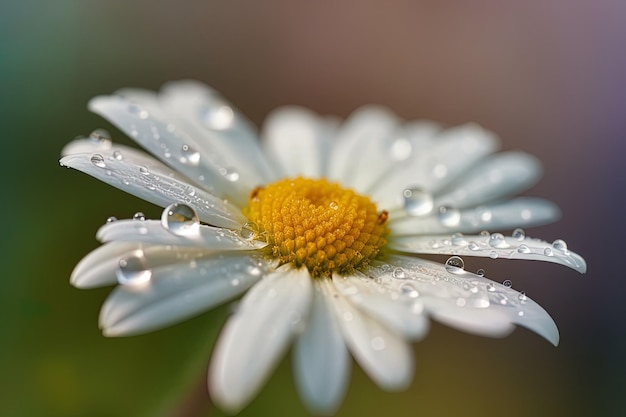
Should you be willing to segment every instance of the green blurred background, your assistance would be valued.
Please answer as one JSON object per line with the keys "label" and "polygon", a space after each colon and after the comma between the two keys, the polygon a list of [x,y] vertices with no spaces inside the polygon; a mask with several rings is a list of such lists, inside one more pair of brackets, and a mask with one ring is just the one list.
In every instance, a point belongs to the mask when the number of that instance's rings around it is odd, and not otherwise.
{"label": "green blurred background", "polygon": [[[540,157],[545,165],[545,180],[528,193],[550,198],[565,210],[559,223],[527,231],[546,240],[563,238],[589,261],[586,276],[551,264],[465,260],[473,268],[485,268],[489,277],[512,280],[515,288],[525,291],[552,314],[562,333],[558,349],[523,328],[504,340],[494,340],[468,335],[434,324],[429,338],[415,346],[417,373],[409,392],[384,394],[356,368],[340,416],[552,416],[623,415],[626,409],[624,392],[626,369],[624,241],[626,94],[626,3],[622,1],[545,0],[513,1],[380,1],[376,2],[222,1],[165,2],[155,1],[0,1],[0,163],[3,198],[0,215],[3,274],[0,295],[0,416],[222,416],[209,404],[204,382],[211,345],[228,310],[227,306],[187,322],[146,336],[106,340],[97,329],[98,310],[109,289],[79,291],[69,286],[68,277],[77,260],[96,247],[95,232],[108,216],[129,217],[138,209],[155,218],[161,210],[57,164],[63,144],[98,127],[109,128],[118,142],[131,142],[85,108],[88,98],[127,86],[155,89],[168,79],[195,78],[216,87],[258,124],[273,107],[290,103],[308,106],[319,112],[345,116],[361,104],[385,104],[406,118],[430,118],[449,125],[473,120],[500,134],[504,149],[523,149]],[[241,415],[306,416],[293,388],[288,360],[284,361],[264,391]]]}

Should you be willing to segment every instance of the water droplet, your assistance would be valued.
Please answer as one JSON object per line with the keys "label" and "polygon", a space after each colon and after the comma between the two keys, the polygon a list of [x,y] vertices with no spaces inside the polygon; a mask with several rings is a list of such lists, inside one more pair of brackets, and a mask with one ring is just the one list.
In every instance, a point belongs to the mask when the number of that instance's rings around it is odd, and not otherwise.
{"label": "water droplet", "polygon": [[567,245],[565,241],[560,239],[556,239],[552,244],[552,248],[561,252],[568,254],[568,249]]}
{"label": "water droplet", "polygon": [[151,270],[147,266],[145,258],[142,251],[136,251],[134,254],[126,258],[120,259],[119,263],[119,267],[116,272],[118,283],[122,285],[139,285],[144,284],[150,281],[152,274]]}
{"label": "water droplet", "polygon": [[112,223],[118,220],[116,217],[112,216],[111,216],[106,219],[106,223]]}
{"label": "water droplet", "polygon": [[99,147],[104,148],[109,148],[112,146],[111,137],[108,131],[104,129],[96,129],[90,133],[89,138],[92,142],[96,143]]}
{"label": "water droplet", "polygon": [[488,283],[486,287],[487,289],[487,291],[491,292],[495,292],[496,290],[495,285],[492,283]]}
{"label": "water droplet", "polygon": [[543,252],[545,256],[552,256],[554,255],[553,252],[552,248],[545,248]]}
{"label": "water droplet", "polygon": [[523,303],[527,301],[527,297],[525,293],[523,292],[522,292],[518,295],[518,299]]}
{"label": "water droplet", "polygon": [[119,150],[115,150],[112,155],[112,158],[119,161],[123,159],[123,155],[122,154]]}
{"label": "water droplet", "polygon": [[396,279],[403,279],[407,278],[406,274],[403,268],[397,267],[392,271],[392,277]]}
{"label": "water droplet", "polygon": [[484,277],[485,275],[485,270],[483,269],[479,269],[476,274],[481,277]]}
{"label": "water droplet", "polygon": [[240,235],[246,240],[252,240],[256,238],[258,236],[259,232],[259,228],[257,224],[253,222],[246,222],[242,227],[240,231]]}
{"label": "water droplet", "polygon": [[333,210],[338,210],[339,206],[337,202],[335,201],[331,201],[329,204],[329,208],[331,208]]}
{"label": "water droplet", "polygon": [[480,250],[480,246],[477,242],[473,241],[471,241],[470,243],[469,241],[468,247],[470,250],[475,251]]}
{"label": "water droplet", "polygon": [[145,214],[142,212],[136,212],[133,216],[133,220],[141,221],[145,221],[146,219]]}
{"label": "water droplet", "polygon": [[466,244],[467,242],[463,235],[464,234],[458,233],[451,235],[451,244],[455,246],[462,246]]}
{"label": "water droplet", "polygon": [[150,173],[150,172],[147,167],[143,166],[140,166],[139,168],[139,172],[144,175],[149,175]]}
{"label": "water droplet", "polygon": [[504,280],[502,284],[506,287],[509,288],[513,287],[512,286],[512,281],[507,279],[508,280]]}
{"label": "water droplet", "polygon": [[247,268],[247,273],[252,276],[260,276],[262,273],[262,271],[260,267],[256,265],[252,265]]}
{"label": "water droplet", "polygon": [[453,256],[449,258],[448,258],[445,264],[445,267],[448,272],[453,273],[459,273],[463,271],[464,267],[464,262],[462,258],[458,256]]}
{"label": "water droplet", "polygon": [[419,292],[417,290],[412,284],[406,283],[405,282],[400,288],[401,293],[405,296],[409,297],[410,298],[416,298],[419,296]]}
{"label": "water droplet", "polygon": [[199,218],[195,210],[191,207],[187,205],[179,203],[174,203],[165,208],[161,217],[161,223],[164,228],[173,234],[180,236],[188,236],[198,235],[200,228]]}
{"label": "water droplet", "polygon": [[455,208],[445,206],[441,206],[439,209],[438,218],[441,224],[448,227],[452,227],[457,226],[460,222],[461,218],[461,214],[459,210]]}
{"label": "water droplet", "polygon": [[100,154],[93,154],[90,159],[92,164],[100,168],[104,168],[106,167],[106,163],[104,161],[104,157]]}
{"label": "water droplet", "polygon": [[517,239],[519,241],[523,241],[525,238],[525,231],[521,228],[516,228],[512,233],[512,237]]}
{"label": "water droplet", "polygon": [[132,114],[141,119],[146,119],[149,117],[149,113],[147,110],[135,103],[130,103],[128,106],[128,111]]}
{"label": "water droplet", "polygon": [[219,171],[222,176],[227,180],[232,182],[236,182],[239,178],[239,173],[233,168],[220,168]]}
{"label": "water droplet", "polygon": [[491,210],[486,207],[480,206],[475,209],[476,216],[483,222],[488,222],[492,220],[492,214]]}
{"label": "water droplet", "polygon": [[419,188],[411,188],[403,190],[404,206],[409,215],[418,216],[422,216],[428,214],[432,211],[434,202],[433,197],[431,194]]}
{"label": "water droplet", "polygon": [[233,124],[234,118],[234,112],[229,106],[225,105],[221,105],[217,106],[205,107],[202,111],[201,117],[206,126],[212,129],[221,130],[229,128]]}
{"label": "water droplet", "polygon": [[504,248],[509,247],[509,246],[504,237],[501,233],[495,233],[490,236],[489,240],[489,244],[491,247],[498,248]]}
{"label": "water droplet", "polygon": [[497,251],[493,250],[489,253],[489,257],[492,259],[497,259],[498,257],[499,256]]}
{"label": "water droplet", "polygon": [[182,145],[182,150],[180,160],[181,163],[188,164],[195,166],[199,164],[200,158],[200,153],[191,147],[187,144]]}
{"label": "water droplet", "polygon": [[394,140],[390,148],[390,155],[392,159],[396,161],[400,161],[408,159],[412,152],[412,145],[410,141],[403,137],[399,137]]}
{"label": "water droplet", "polygon": [[517,252],[525,254],[531,253],[531,250],[527,245],[523,244],[518,247]]}
{"label": "water droplet", "polygon": [[373,337],[371,340],[371,346],[374,350],[379,351],[384,349],[386,345],[385,341],[382,337],[378,336],[377,337]]}
{"label": "water droplet", "polygon": [[479,235],[482,237],[488,237],[490,236],[490,232],[486,230],[484,230],[479,233]]}

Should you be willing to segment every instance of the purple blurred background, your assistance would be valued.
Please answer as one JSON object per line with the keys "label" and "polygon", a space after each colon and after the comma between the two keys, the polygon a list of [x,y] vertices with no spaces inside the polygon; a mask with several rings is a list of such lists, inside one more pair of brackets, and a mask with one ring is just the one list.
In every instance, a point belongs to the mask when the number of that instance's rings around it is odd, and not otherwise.
{"label": "purple blurred background", "polygon": [[[206,319],[131,340],[103,340],[96,327],[97,310],[107,291],[91,293],[70,289],[66,281],[74,264],[95,245],[94,232],[107,216],[127,217],[139,209],[155,216],[160,211],[84,176],[58,167],[59,149],[75,136],[108,125],[85,109],[88,98],[127,86],[155,89],[170,79],[194,78],[214,86],[259,125],[270,110],[282,104],[301,104],[321,113],[345,116],[362,104],[385,104],[406,119],[427,118],[449,125],[473,121],[499,134],[504,149],[522,149],[539,157],[545,165],[544,179],[527,194],[550,198],[564,210],[562,221],[526,232],[547,240],[562,238],[588,261],[588,273],[582,277],[572,270],[548,264],[483,260],[470,262],[475,269],[485,268],[488,276],[498,280],[510,279],[551,313],[562,332],[558,349],[522,328],[504,340],[481,339],[434,324],[430,337],[416,345],[417,373],[409,393],[383,394],[358,369],[340,415],[374,416],[386,412],[400,416],[490,416],[621,415],[625,412],[626,340],[623,323],[626,318],[623,241],[626,231],[624,213],[626,76],[626,1],[403,1],[298,2],[272,1],[190,2],[186,5],[154,1],[119,2],[29,1],[0,4],[0,118],[3,130],[2,187],[9,192],[1,211],[6,288],[0,297],[1,363],[6,370],[0,390],[13,394],[0,407],[3,415],[135,415],[136,400],[155,397],[169,374],[182,367],[186,357],[175,357],[168,348],[175,338],[181,346],[201,333]],[[304,415],[292,388],[287,360],[264,392],[242,415]],[[144,374],[134,378],[136,393],[123,384],[129,369],[124,361],[131,359]],[[134,358],[146,346],[166,364],[164,370],[153,370],[155,358]],[[198,404],[206,406],[206,397],[199,395]],[[183,415],[174,404],[171,415]],[[129,142],[118,133],[115,140]]]}

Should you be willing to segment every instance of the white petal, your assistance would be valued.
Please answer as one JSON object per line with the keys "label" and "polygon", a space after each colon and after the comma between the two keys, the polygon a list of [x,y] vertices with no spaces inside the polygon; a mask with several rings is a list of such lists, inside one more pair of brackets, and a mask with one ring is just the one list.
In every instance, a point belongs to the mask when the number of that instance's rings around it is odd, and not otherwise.
{"label": "white petal", "polygon": [[527,227],[539,225],[555,221],[560,216],[560,212],[554,203],[544,199],[529,197],[520,197],[508,201],[493,203],[483,206],[458,210],[454,208],[448,210],[446,215],[411,216],[405,215],[401,217],[390,217],[389,225],[394,236],[405,235],[460,233],[473,233],[485,230],[503,230],[518,227]]}
{"label": "white petal", "polygon": [[418,340],[425,336],[429,328],[429,321],[425,315],[423,306],[419,300],[411,296],[415,294],[405,287],[397,291],[392,291],[388,288],[377,283],[374,279],[355,271],[352,275],[343,278],[333,279],[333,284],[351,303],[391,330],[411,340]]}
{"label": "white petal", "polygon": [[269,156],[273,158],[280,168],[285,177],[294,177],[300,175],[307,177],[314,178],[323,176],[326,168],[330,145],[329,141],[332,130],[321,118],[309,110],[298,107],[286,107],[275,110],[268,116],[263,127],[264,144]]}
{"label": "white petal", "polygon": [[536,183],[542,173],[541,165],[538,159],[528,154],[520,152],[503,152],[492,156],[480,163],[458,181],[454,182],[453,186],[435,197],[434,207],[447,206],[461,208],[479,205],[503,197],[516,194],[529,188]]}
{"label": "white petal", "polygon": [[315,280],[313,302],[309,319],[305,330],[296,341],[293,356],[295,378],[300,396],[309,409],[316,414],[332,415],[340,405],[346,393],[350,374],[351,363],[349,355],[333,313],[328,299]]}
{"label": "white petal", "polygon": [[554,244],[530,237],[516,238],[496,233],[491,235],[462,235],[442,236],[438,235],[412,236],[402,236],[391,238],[388,247],[399,251],[421,254],[443,254],[467,256],[488,257],[495,259],[509,259],[538,260],[556,263],[570,267],[582,273],[586,272],[586,262],[581,256],[567,249],[563,250],[559,245],[562,241]]}
{"label": "white petal", "polygon": [[134,140],[160,159],[219,197],[230,198],[242,205],[246,200],[250,187],[246,187],[238,181],[239,177],[237,173],[233,177],[232,166],[227,163],[224,157],[211,149],[206,149],[194,141],[191,137],[171,123],[158,110],[156,106],[149,110],[123,97],[117,96],[100,96],[92,99],[89,104],[90,110],[104,117],[123,131]]}
{"label": "white petal", "polygon": [[341,182],[344,186],[353,188],[363,193],[394,161],[390,157],[386,157],[391,143],[397,136],[398,118],[386,108],[371,106],[367,106],[356,110],[345,122],[338,131],[334,147],[330,155],[329,170],[329,178]]}
{"label": "white petal", "polygon": [[119,158],[116,147],[107,151],[101,150],[96,154],[84,153],[67,155],[61,159],[60,163],[88,174],[106,183],[152,203],[165,207],[174,202],[183,202],[193,207],[197,212],[202,221],[217,226],[238,229],[245,223],[246,219],[238,208],[232,204],[216,197],[168,173],[168,168],[146,155],[142,155],[138,159],[136,154],[125,152]]}
{"label": "white petal", "polygon": [[199,146],[224,157],[217,160],[228,166],[235,168],[241,175],[241,180],[250,186],[255,186],[273,179],[273,171],[262,153],[254,125],[231,104],[224,99],[218,92],[199,82],[187,80],[166,83],[162,88],[159,95],[159,101],[169,116],[174,117],[176,122],[195,139]]}
{"label": "white petal", "polygon": [[213,401],[222,408],[234,413],[244,407],[258,391],[275,366],[302,322],[308,313],[312,296],[311,278],[305,267],[295,271],[290,265],[285,265],[263,279],[248,292],[242,300],[236,313],[227,322],[215,347],[209,371],[209,388]]}
{"label": "white petal", "polygon": [[[321,283],[334,308],[334,312],[339,323],[346,343],[353,356],[370,378],[382,388],[388,390],[399,390],[407,388],[411,381],[414,370],[414,364],[410,346],[401,336],[389,330],[374,319],[364,314],[357,309],[342,295],[338,293],[331,282],[326,280]],[[342,278],[333,276],[333,280]]]}
{"label": "white petal", "polygon": [[402,203],[403,190],[409,188],[418,188],[434,194],[453,181],[477,163],[480,159],[496,150],[498,143],[497,138],[491,133],[475,125],[471,124],[445,130],[436,137],[431,146],[427,147],[423,152],[416,153],[410,162],[399,165],[378,181],[370,193],[376,202],[393,202]]}
{"label": "white petal", "polygon": [[510,333],[513,324],[519,324],[535,331],[555,345],[558,343],[558,332],[552,319],[542,308],[525,295],[511,288],[459,268],[451,267],[417,258],[398,255],[387,255],[385,262],[375,261],[367,272],[378,278],[383,284],[398,288],[403,285],[411,285],[419,294],[419,298],[428,312],[436,319],[464,331],[494,337],[501,337]]}
{"label": "white petal", "polygon": [[204,225],[200,225],[197,233],[182,235],[174,234],[163,227],[161,221],[151,220],[140,221],[136,220],[119,220],[114,222],[103,225],[97,232],[97,239],[102,242],[117,241],[124,241],[148,243],[164,245],[192,246],[209,250],[250,250],[259,249],[267,245],[267,243],[255,240],[246,240],[235,231],[228,229],[218,228]]}
{"label": "white petal", "polygon": [[151,268],[151,279],[146,283],[134,285],[130,284],[117,286],[104,303],[100,315],[100,325],[105,336],[125,336],[143,333],[167,326],[198,314],[226,301],[242,293],[260,278],[264,272],[263,267],[259,267],[260,259],[256,259],[249,254],[221,254],[210,258],[195,260]]}

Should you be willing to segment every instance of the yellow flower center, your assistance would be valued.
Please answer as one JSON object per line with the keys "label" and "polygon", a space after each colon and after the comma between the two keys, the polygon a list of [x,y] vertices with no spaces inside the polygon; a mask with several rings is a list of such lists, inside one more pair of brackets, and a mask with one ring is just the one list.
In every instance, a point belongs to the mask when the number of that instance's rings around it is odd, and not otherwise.
{"label": "yellow flower center", "polygon": [[254,190],[251,195],[248,206],[244,208],[244,213],[250,221],[250,227],[258,237],[268,242],[268,249],[273,257],[278,258],[283,263],[292,263],[297,267],[306,266],[313,277],[329,276],[334,272],[346,273],[366,264],[377,255],[386,242],[388,215],[386,211],[378,212],[375,204],[368,198],[323,179],[310,179],[300,177],[293,179],[284,179]]}

